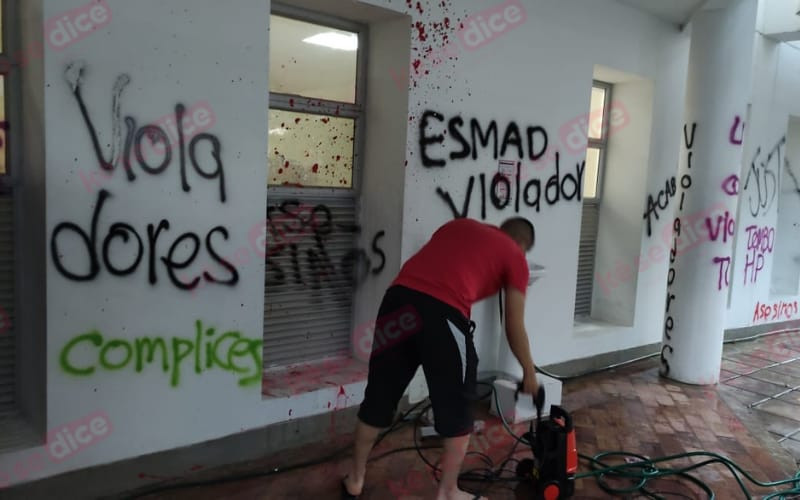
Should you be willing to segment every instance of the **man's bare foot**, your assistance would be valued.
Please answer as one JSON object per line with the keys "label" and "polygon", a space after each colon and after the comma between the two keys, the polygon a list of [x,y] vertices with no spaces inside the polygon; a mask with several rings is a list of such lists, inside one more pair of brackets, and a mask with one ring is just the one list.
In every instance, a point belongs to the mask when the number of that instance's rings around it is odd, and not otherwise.
{"label": "man's bare foot", "polygon": [[343,479],[343,482],[348,492],[352,495],[357,496],[361,494],[363,489],[364,481],[364,476],[363,474],[359,477],[357,473],[353,470],[353,466],[352,461],[346,469],[347,472]]}
{"label": "man's bare foot", "polygon": [[[436,500],[472,500],[476,498],[473,494],[457,489],[453,489],[448,491],[440,489],[437,494]],[[488,497],[478,497],[481,500],[488,500]]]}

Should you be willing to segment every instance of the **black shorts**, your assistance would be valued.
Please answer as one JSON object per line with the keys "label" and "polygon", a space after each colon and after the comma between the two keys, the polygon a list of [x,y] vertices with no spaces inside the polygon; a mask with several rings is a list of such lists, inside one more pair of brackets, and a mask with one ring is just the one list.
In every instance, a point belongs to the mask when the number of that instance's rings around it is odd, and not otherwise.
{"label": "black shorts", "polygon": [[358,414],[360,420],[373,427],[384,428],[391,425],[399,402],[407,387],[421,364],[427,383],[434,413],[435,429],[442,437],[456,437],[471,433],[473,429],[472,404],[476,399],[477,354],[474,347],[470,321],[456,309],[426,294],[400,286],[393,286],[387,290],[378,313],[369,364],[369,371],[365,397]]}

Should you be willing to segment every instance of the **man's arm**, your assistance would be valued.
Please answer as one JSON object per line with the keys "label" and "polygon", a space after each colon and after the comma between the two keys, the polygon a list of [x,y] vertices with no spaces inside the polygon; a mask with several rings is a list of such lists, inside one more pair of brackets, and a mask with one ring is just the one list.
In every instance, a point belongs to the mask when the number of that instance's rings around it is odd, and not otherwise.
{"label": "man's arm", "polygon": [[523,393],[535,394],[538,389],[538,383],[536,377],[535,366],[532,358],[527,334],[524,323],[524,316],[525,298],[524,294],[512,286],[507,286],[505,292],[506,318],[505,316],[506,334],[511,351],[520,363],[523,369]]}

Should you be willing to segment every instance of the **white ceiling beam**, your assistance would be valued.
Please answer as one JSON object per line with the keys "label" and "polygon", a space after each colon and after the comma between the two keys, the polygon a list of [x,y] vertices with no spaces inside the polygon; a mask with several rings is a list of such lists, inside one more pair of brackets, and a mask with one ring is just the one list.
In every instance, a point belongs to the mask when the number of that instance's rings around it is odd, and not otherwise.
{"label": "white ceiling beam", "polygon": [[688,14],[685,19],[681,22],[679,26],[681,31],[683,31],[695,16],[699,12],[708,4],[709,0],[703,0],[698,3],[695,6]]}
{"label": "white ceiling beam", "polygon": [[769,0],[765,2],[763,20],[761,28],[761,33],[765,36],[778,40],[785,41],[796,41],[800,40],[800,20],[798,0]]}

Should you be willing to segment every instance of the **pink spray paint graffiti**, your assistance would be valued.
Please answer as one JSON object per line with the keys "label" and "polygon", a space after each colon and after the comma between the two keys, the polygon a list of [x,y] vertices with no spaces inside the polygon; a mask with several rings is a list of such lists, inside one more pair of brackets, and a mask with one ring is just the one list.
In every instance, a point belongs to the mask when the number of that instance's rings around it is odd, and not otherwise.
{"label": "pink spray paint graffiti", "polygon": [[[742,121],[739,115],[736,115],[729,134],[729,140],[731,144],[738,145],[742,144],[743,140],[745,125],[744,121]],[[739,128],[741,122],[741,131],[737,136],[737,132]]]}
{"label": "pink spray paint graffiti", "polygon": [[751,225],[744,229],[747,231],[747,249],[748,253],[745,257],[744,278],[744,285],[748,284],[748,277],[751,284],[757,281],[759,272],[764,268],[765,262],[765,256],[773,252],[775,236],[775,228],[766,226],[760,227],[755,225]]}
{"label": "pink spray paint graffiti", "polygon": [[728,211],[725,211],[724,215],[716,215],[716,224],[713,223],[711,217],[706,217],[705,220],[706,227],[711,241],[717,241],[721,232],[722,236],[722,242],[726,243],[729,237],[733,238],[735,227],[735,221]]}
{"label": "pink spray paint graffiti", "polygon": [[733,174],[725,178],[721,186],[721,188],[727,195],[731,196],[735,196],[738,192],[739,178],[737,175]]}
{"label": "pink spray paint graffiti", "polygon": [[785,302],[781,300],[770,304],[756,302],[753,319],[753,323],[772,321],[792,320],[798,313],[798,303],[796,300],[791,302]]}
{"label": "pink spray paint graffiti", "polygon": [[726,290],[730,283],[730,266],[731,258],[726,256],[727,257],[714,257],[712,260],[713,263],[719,266],[719,274],[717,286],[719,291],[723,289],[723,282]]}

